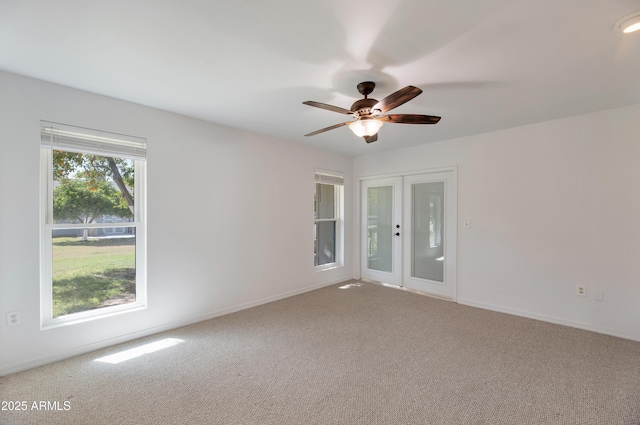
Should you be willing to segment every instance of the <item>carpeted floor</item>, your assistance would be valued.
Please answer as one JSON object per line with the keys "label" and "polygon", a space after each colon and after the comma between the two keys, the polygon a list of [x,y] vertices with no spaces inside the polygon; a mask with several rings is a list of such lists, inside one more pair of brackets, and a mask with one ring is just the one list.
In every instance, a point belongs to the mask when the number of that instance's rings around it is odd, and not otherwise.
{"label": "carpeted floor", "polygon": [[[518,317],[473,308],[381,286],[354,282],[349,285],[337,285],[103,350],[0,378],[0,399],[4,401],[26,401],[26,411],[0,411],[0,423],[8,425],[195,424],[367,424],[539,424],[640,425],[640,343]],[[152,343],[178,340],[183,342],[118,363],[106,363],[95,359]]]}

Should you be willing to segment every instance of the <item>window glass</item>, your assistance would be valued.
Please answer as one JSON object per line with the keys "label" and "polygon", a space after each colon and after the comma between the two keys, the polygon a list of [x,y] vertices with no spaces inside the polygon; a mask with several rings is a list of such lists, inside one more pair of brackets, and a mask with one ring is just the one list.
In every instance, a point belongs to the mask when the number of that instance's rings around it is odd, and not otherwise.
{"label": "window glass", "polygon": [[[65,235],[52,236],[52,289],[53,317],[100,308],[136,302],[136,279],[135,250],[136,246],[135,229],[130,227],[121,228],[91,228],[85,241],[83,237],[84,229],[74,229],[67,231]],[[53,232],[61,233],[60,229]]]}
{"label": "window glass", "polygon": [[336,203],[335,196],[335,186],[333,185],[316,183],[316,218],[321,219],[334,219],[336,215],[335,207]]}
{"label": "window glass", "polygon": [[315,228],[316,239],[315,250],[316,266],[336,262],[336,221],[323,221],[321,222],[317,222]]}

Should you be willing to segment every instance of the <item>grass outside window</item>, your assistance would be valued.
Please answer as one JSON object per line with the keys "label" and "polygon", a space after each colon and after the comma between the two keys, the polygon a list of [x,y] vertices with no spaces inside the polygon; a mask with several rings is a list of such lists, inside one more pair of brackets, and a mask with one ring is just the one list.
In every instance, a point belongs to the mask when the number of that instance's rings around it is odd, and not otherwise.
{"label": "grass outside window", "polygon": [[91,238],[83,242],[82,238],[62,237],[53,238],[52,249],[52,285],[53,317],[109,306],[135,302],[136,275],[135,262],[136,236],[128,235],[123,237]]}

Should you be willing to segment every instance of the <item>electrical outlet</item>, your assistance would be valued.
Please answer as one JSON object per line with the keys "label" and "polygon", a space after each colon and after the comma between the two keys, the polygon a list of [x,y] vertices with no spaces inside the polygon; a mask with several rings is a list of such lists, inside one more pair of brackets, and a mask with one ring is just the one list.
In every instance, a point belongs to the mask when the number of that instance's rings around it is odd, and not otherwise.
{"label": "electrical outlet", "polygon": [[13,311],[7,313],[7,322],[8,326],[18,325],[21,323],[20,316],[20,311]]}
{"label": "electrical outlet", "polygon": [[580,284],[576,285],[576,295],[586,297],[587,295],[587,289],[585,285],[581,285]]}

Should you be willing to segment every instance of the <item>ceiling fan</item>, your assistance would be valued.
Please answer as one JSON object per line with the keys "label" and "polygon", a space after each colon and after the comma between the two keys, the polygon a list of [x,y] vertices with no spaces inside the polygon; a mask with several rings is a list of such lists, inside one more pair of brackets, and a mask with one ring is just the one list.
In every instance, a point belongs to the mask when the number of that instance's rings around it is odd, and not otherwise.
{"label": "ceiling fan", "polygon": [[407,102],[422,93],[422,90],[414,86],[408,86],[393,93],[380,101],[367,97],[375,89],[375,83],[368,81],[357,84],[357,89],[365,97],[353,103],[349,110],[331,105],[313,101],[305,101],[303,104],[352,116],[356,120],[341,123],[306,134],[305,136],[311,136],[347,125],[358,137],[362,137],[367,143],[375,142],[378,138],[377,134],[384,122],[410,124],[437,124],[442,117],[435,116],[412,114],[397,114],[381,115]]}

